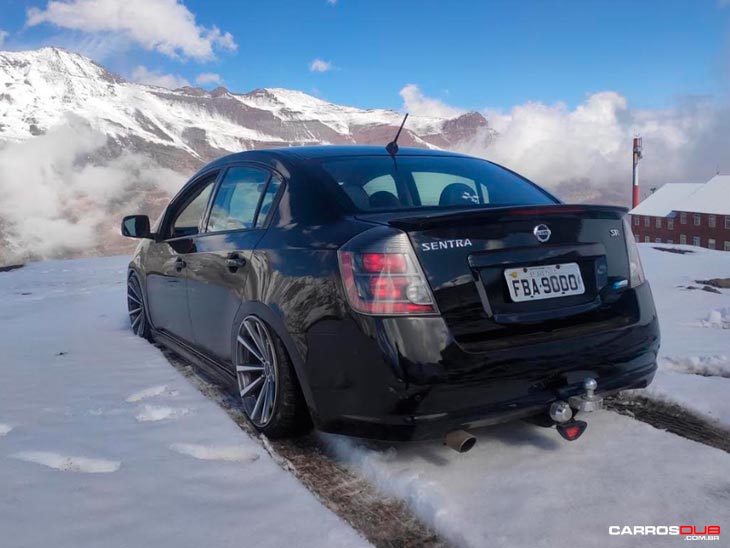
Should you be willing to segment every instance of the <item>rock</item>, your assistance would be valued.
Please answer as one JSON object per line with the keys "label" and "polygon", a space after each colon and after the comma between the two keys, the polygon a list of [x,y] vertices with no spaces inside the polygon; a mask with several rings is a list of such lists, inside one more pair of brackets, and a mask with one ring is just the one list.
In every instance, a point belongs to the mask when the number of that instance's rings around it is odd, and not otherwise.
{"label": "rock", "polygon": [[701,280],[696,280],[696,283],[716,288],[725,289],[730,289],[730,278],[713,278],[715,279]]}
{"label": "rock", "polygon": [[703,291],[720,294],[722,294],[723,293],[719,290],[715,288],[708,285],[704,285],[702,288]]}

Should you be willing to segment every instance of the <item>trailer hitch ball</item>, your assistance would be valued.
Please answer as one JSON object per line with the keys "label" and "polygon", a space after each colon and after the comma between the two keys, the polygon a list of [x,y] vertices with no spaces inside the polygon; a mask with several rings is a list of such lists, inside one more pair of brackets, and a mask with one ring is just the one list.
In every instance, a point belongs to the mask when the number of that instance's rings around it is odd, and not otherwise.
{"label": "trailer hitch ball", "polygon": [[591,377],[584,378],[583,384],[584,394],[571,396],[568,400],[570,406],[577,411],[582,412],[591,412],[599,410],[603,408],[603,397],[595,394],[595,390],[597,389],[597,381]]}

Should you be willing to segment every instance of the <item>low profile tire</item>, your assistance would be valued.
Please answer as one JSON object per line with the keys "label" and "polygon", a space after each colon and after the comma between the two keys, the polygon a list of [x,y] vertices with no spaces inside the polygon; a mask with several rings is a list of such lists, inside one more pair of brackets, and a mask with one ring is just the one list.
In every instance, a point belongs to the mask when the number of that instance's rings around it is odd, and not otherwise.
{"label": "low profile tire", "polygon": [[141,285],[137,276],[134,272],[129,274],[127,286],[127,296],[128,312],[132,331],[138,336],[150,340],[150,327],[147,318]]}
{"label": "low profile tire", "polygon": [[257,316],[247,316],[240,325],[237,336],[235,358],[236,373],[243,410],[249,420],[259,431],[272,439],[290,437],[305,433],[311,428],[310,418],[288,354],[283,344],[273,331]]}

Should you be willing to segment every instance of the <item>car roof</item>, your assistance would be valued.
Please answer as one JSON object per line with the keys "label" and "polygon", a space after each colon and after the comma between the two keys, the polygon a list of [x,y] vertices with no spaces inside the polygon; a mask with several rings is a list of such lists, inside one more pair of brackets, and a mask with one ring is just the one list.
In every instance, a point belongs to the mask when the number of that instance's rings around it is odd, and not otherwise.
{"label": "car roof", "polygon": [[[264,149],[241,152],[232,154],[220,158],[205,167],[219,166],[240,161],[266,161],[279,160],[289,163],[295,163],[308,160],[366,156],[389,156],[384,146],[340,145],[322,145],[318,146],[300,146]],[[396,156],[429,156],[454,157],[469,158],[469,156],[443,150],[405,147],[401,147]]]}

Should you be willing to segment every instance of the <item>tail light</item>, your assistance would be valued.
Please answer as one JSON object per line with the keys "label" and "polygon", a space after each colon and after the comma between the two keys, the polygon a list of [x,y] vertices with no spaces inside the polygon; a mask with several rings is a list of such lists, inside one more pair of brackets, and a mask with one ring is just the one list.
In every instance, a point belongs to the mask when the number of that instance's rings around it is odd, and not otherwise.
{"label": "tail light", "polygon": [[406,234],[387,227],[378,227],[359,234],[339,250],[338,256],[341,275],[349,304],[355,311],[372,315],[385,315],[434,314],[438,313],[430,288]]}
{"label": "tail light", "polygon": [[643,268],[639,254],[638,247],[636,243],[628,217],[627,215],[623,221],[624,233],[628,255],[630,271],[630,286],[635,287],[645,282],[645,277]]}

